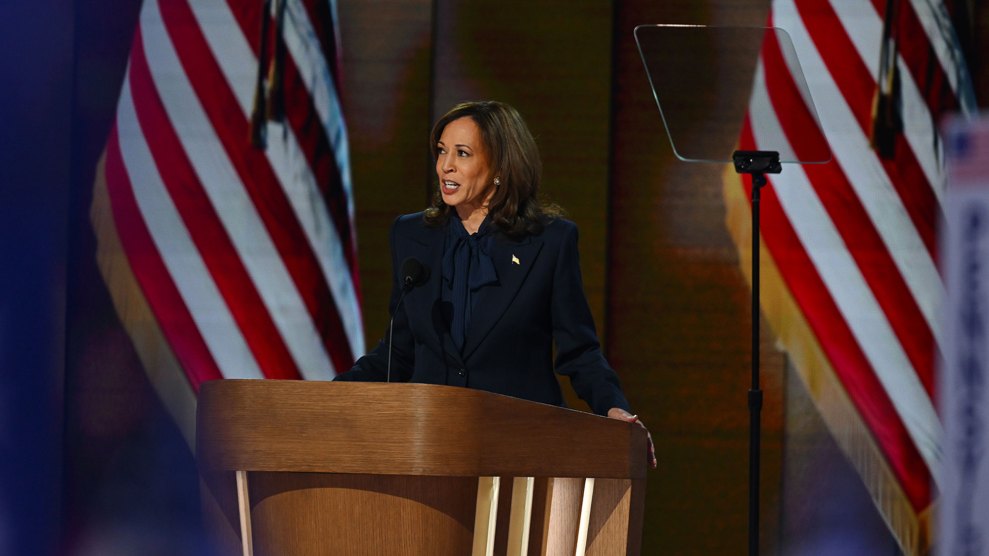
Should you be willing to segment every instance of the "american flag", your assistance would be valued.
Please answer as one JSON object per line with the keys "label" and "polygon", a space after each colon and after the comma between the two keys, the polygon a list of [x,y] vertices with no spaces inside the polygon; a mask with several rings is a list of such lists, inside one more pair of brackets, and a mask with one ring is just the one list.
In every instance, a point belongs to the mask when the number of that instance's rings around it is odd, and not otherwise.
{"label": "american flag", "polygon": [[117,311],[153,384],[190,441],[194,436],[195,395],[203,381],[224,378],[328,379],[350,367],[355,355],[364,351],[347,135],[337,90],[340,78],[334,2],[325,0],[144,0],[112,129],[97,174],[91,218],[98,242],[97,259]]}
{"label": "american flag", "polygon": [[[905,554],[925,554],[931,543],[931,507],[938,488],[931,477],[941,457],[942,426],[933,399],[935,361],[943,347],[936,314],[945,289],[938,267],[936,224],[943,212],[944,176],[938,122],[947,112],[973,113],[974,95],[947,5],[937,1],[915,0],[775,0],[768,25],[784,29],[792,39],[834,158],[824,165],[787,165],[762,193],[761,223],[763,264],[762,309],[806,385],[830,430],[857,470]],[[793,94],[793,71],[771,33],[760,53],[748,116],[740,140],[740,149],[793,150],[800,159],[819,131],[801,96]],[[751,183],[726,174],[725,192],[729,224],[743,259],[747,261]]]}

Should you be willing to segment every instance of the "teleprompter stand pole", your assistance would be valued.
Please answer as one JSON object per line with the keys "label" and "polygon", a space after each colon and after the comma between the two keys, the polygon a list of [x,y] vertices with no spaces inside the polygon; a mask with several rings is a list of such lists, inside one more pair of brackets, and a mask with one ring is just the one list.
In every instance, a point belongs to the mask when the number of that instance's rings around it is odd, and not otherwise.
{"label": "teleprompter stand pole", "polygon": [[743,173],[752,175],[752,185],[751,198],[752,202],[751,263],[752,286],[751,315],[751,385],[748,394],[748,403],[750,418],[749,451],[749,519],[748,524],[749,556],[759,555],[760,461],[762,391],[760,387],[760,213],[760,190],[767,182],[765,174],[777,174],[781,172],[779,153],[774,151],[734,151],[733,161],[737,173]]}

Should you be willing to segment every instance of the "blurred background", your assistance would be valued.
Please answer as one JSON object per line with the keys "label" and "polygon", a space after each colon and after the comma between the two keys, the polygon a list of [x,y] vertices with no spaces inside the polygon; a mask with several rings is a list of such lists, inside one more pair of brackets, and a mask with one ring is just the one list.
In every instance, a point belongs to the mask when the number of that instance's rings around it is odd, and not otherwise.
{"label": "blurred background", "polygon": [[[373,346],[387,329],[390,282],[389,226],[397,215],[423,209],[435,184],[427,137],[434,120],[461,99],[499,99],[518,108],[537,139],[544,160],[543,195],[564,207],[579,227],[583,280],[601,338],[631,403],[655,439],[660,467],[649,475],[643,545],[645,554],[740,554],[747,546],[748,387],[751,356],[747,182],[736,179],[727,165],[684,163],[674,156],[633,38],[634,26],[653,22],[760,27],[783,17],[789,3],[764,0],[566,1],[339,0],[326,13],[336,60],[333,76],[349,148],[350,196],[354,254],[350,276],[356,285],[362,338],[349,347]],[[198,479],[189,445],[189,406],[195,394],[159,376],[177,368],[173,356],[149,353],[122,310],[107,263],[100,263],[99,195],[114,184],[111,146],[126,72],[138,40],[141,0],[5,0],[0,8],[0,239],[4,264],[0,276],[0,554],[210,554],[200,520]],[[763,390],[761,546],[767,554],[899,554],[925,551],[930,542],[931,491],[928,468],[910,476],[916,447],[889,448],[890,431],[876,429],[869,415],[842,417],[841,411],[863,411],[842,365],[855,349],[831,348],[807,311],[825,370],[794,341],[787,310],[764,305],[760,352]],[[909,47],[910,27],[926,21],[912,2],[877,1],[854,3],[798,2],[800,16],[822,26],[803,30],[823,49],[829,42],[853,44],[865,27],[923,69],[913,77],[937,75],[935,46]],[[918,84],[929,108],[927,127],[947,112],[969,110],[989,103],[989,8],[978,2],[945,1],[966,77],[944,100],[945,82]],[[717,91],[699,92],[698,125],[703,125],[704,104],[749,97],[752,83],[723,80]],[[787,282],[785,250],[770,253],[768,289]],[[930,376],[937,349],[927,331],[927,347],[912,362],[921,376]],[[159,0],[166,22],[179,20],[186,1]],[[866,73],[868,104],[880,97],[884,76]],[[931,227],[941,210],[929,203],[913,221]],[[858,70],[825,59],[826,68],[839,79]],[[828,380],[844,386],[840,404],[827,402]],[[767,302],[785,304],[792,294],[770,294]],[[901,132],[917,113],[902,111]],[[842,436],[864,427],[866,440]],[[587,408],[565,388],[572,407]],[[264,63],[239,70],[253,77]],[[130,246],[125,228],[118,239]]]}

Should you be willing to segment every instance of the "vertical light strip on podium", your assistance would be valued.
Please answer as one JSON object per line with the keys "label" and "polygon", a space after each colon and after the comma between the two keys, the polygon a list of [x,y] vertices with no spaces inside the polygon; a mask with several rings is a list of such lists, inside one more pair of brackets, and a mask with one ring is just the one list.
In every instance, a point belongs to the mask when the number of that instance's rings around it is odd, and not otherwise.
{"label": "vertical light strip on podium", "polygon": [[472,554],[476,556],[491,556],[493,553],[500,481],[500,477],[479,477]]}
{"label": "vertical light strip on podium", "polygon": [[238,506],[240,519],[241,533],[243,556],[253,556],[253,544],[251,522],[251,517],[247,477],[247,472],[242,470],[235,471],[237,488]]}
{"label": "vertical light strip on podium", "polygon": [[534,477],[514,477],[513,484],[507,548],[506,553],[511,556],[526,556],[529,541],[534,484]]}
{"label": "vertical light strip on podium", "polygon": [[577,537],[577,541],[575,553],[576,556],[584,556],[586,549],[592,503],[593,499],[595,482],[595,478],[586,478],[584,484]]}

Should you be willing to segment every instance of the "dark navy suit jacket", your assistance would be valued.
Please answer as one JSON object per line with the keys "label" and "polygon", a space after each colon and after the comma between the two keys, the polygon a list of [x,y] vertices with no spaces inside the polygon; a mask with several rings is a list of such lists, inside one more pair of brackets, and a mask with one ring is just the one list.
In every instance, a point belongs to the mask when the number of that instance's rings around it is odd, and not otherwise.
{"label": "dark navy suit jacket", "polygon": [[[577,245],[578,233],[575,223],[561,219],[549,220],[541,234],[514,240],[498,232],[488,249],[497,272],[498,283],[478,289],[462,351],[456,348],[449,333],[449,305],[441,302],[441,268],[446,230],[426,226],[421,212],[397,218],[392,228],[390,241],[393,263],[393,290],[390,307],[394,320],[391,380],[464,386],[554,405],[565,405],[554,371],[569,377],[574,390],[598,414],[605,415],[611,407],[630,409],[617,377],[604,358],[583,289]],[[352,370],[338,376],[336,380],[385,381],[388,354],[387,331],[384,339],[368,354],[358,360]],[[399,308],[395,309],[401,292],[399,276],[402,262],[412,256],[430,270],[428,281],[408,292]],[[553,359],[554,341],[556,346],[555,365]]]}

